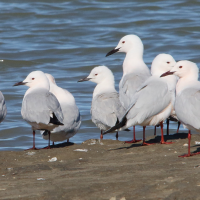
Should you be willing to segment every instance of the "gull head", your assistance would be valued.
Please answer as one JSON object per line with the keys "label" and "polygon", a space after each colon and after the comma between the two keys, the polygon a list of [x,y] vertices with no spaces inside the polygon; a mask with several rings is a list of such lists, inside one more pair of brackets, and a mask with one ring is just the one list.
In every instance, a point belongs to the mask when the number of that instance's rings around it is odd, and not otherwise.
{"label": "gull head", "polygon": [[160,54],[156,56],[153,61],[151,67],[151,73],[152,75],[156,75],[160,76],[161,75],[165,72],[169,71],[175,66],[176,62],[172,56],[168,54]]}
{"label": "gull head", "polygon": [[31,87],[40,86],[38,87],[43,87],[44,85],[48,87],[49,87],[49,82],[45,74],[41,71],[34,71],[32,72],[28,75],[24,81],[19,82],[15,84],[14,85],[14,86],[25,85],[31,88]]}
{"label": "gull head", "polygon": [[142,55],[143,53],[143,48],[144,50],[143,44],[140,38],[136,35],[127,35],[123,37],[122,37],[119,42],[117,46],[114,49],[107,53],[106,57],[113,54],[117,52],[122,52],[127,53],[132,50],[136,52],[141,52]]}
{"label": "gull head", "polygon": [[175,66],[169,71],[161,75],[161,77],[173,74],[178,76],[180,78],[186,77],[190,77],[194,80],[198,80],[199,69],[196,64],[192,62],[187,60],[185,60],[177,62]]}
{"label": "gull head", "polygon": [[104,66],[99,66],[94,68],[93,68],[89,75],[90,76],[88,76],[84,78],[79,80],[78,82],[89,81],[93,82],[98,84],[104,82],[106,80],[112,82],[114,82],[114,77],[112,72],[108,67]]}

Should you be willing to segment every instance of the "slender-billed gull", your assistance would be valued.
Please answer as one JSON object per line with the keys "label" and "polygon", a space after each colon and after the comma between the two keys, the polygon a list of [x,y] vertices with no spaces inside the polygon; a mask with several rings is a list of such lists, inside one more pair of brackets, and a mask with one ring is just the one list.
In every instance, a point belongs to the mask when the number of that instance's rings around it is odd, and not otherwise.
{"label": "slender-billed gull", "polygon": [[149,145],[145,141],[145,126],[154,126],[160,123],[161,129],[161,144],[169,144],[164,141],[163,130],[163,121],[170,116],[171,112],[173,108],[175,99],[175,95],[176,77],[171,76],[160,78],[160,75],[167,71],[169,71],[176,63],[172,56],[168,54],[160,54],[153,60],[151,72],[152,72],[152,76],[139,87],[132,100],[132,103],[120,123],[113,127],[105,133],[110,132],[114,130],[119,130],[130,127],[130,126],[139,125],[143,126],[143,145]]}
{"label": "slender-billed gull", "polygon": [[[110,69],[109,69],[105,66],[98,66],[93,69],[88,76],[84,78],[79,80],[78,82],[89,81],[96,83],[97,83],[97,85],[94,90],[91,108],[92,121],[101,131],[101,139],[103,138],[103,134],[102,133],[110,128],[120,121],[125,112],[124,108],[121,104],[119,100],[119,96],[116,90],[115,89],[114,82],[114,78],[113,74]],[[118,137],[118,134],[115,136]]]}
{"label": "slender-billed gull", "polygon": [[36,149],[35,146],[35,131],[38,130],[47,130],[49,133],[49,146],[48,146],[50,149],[50,131],[51,131],[56,127],[60,125],[63,125],[63,114],[59,103],[56,97],[50,92],[49,91],[50,87],[49,82],[45,74],[41,71],[33,71],[28,75],[24,81],[16,83],[14,86],[25,85],[29,87],[29,88],[26,92],[23,99],[21,111],[22,118],[32,126],[33,134],[33,147],[30,149]]}
{"label": "slender-billed gull", "polygon": [[[65,125],[61,125],[55,128],[51,131],[51,136],[50,138],[53,143],[59,141],[67,140],[69,143],[69,138],[73,137],[76,134],[80,127],[81,123],[81,118],[79,110],[77,106],[74,98],[72,94],[68,91],[67,90],[57,86],[54,78],[51,74],[47,74],[45,73],[49,81],[50,85],[50,92],[54,94],[58,100],[60,104],[64,117],[63,124]],[[42,136],[44,139],[48,139],[48,131],[41,131]]]}
{"label": "slender-billed gull", "polygon": [[192,156],[198,154],[200,154],[200,152],[196,153],[190,153],[190,149],[191,131],[192,130],[199,132],[200,132],[200,111],[199,113],[200,107],[200,82],[198,81],[199,73],[199,69],[195,63],[185,60],[184,61],[180,61],[169,71],[163,74],[162,77],[173,74],[177,75],[180,79],[178,81],[176,88],[176,89],[175,111],[178,118],[185,127],[189,130],[188,135],[188,153],[179,157],[187,157]]}
{"label": "slender-billed gull", "polygon": [[[145,81],[150,77],[150,73],[149,69],[143,60],[143,54],[144,48],[143,44],[141,40],[138,36],[134,35],[126,35],[120,40],[117,46],[106,55],[107,56],[111,55],[117,52],[122,52],[126,53],[126,56],[123,63],[123,75],[121,80],[119,84],[119,97],[121,102],[125,109],[128,109],[131,103],[135,93],[138,87]],[[135,125],[133,128],[133,140],[129,141],[125,141],[128,143],[134,143],[141,140],[136,140],[135,135]]]}

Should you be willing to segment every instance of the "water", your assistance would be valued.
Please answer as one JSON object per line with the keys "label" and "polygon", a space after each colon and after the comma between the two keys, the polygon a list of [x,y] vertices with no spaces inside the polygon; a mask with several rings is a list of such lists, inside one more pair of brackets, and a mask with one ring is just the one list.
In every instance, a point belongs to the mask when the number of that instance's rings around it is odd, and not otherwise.
{"label": "water", "polygon": [[[199,65],[200,59],[199,55],[200,45],[199,34],[200,36],[199,15],[199,1],[192,0],[178,1],[140,0],[134,1],[119,1],[103,0],[99,1],[87,0],[83,0],[65,1],[61,0],[53,1],[36,1],[20,0],[13,3],[6,0],[0,2],[0,58],[5,61],[0,63],[0,74],[1,80],[0,89],[5,96],[8,110],[7,116],[0,126],[0,150],[21,150],[32,146],[32,136],[30,126],[22,119],[20,111],[22,99],[24,94],[27,89],[25,86],[17,87],[13,87],[14,83],[24,80],[28,73],[35,70],[40,70],[52,74],[56,79],[58,85],[67,89],[74,95],[82,116],[82,125],[80,130],[70,141],[80,143],[89,138],[99,138],[100,132],[91,121],[90,112],[90,106],[92,98],[92,94],[95,84],[90,82],[80,83],[76,83],[79,79],[86,76],[94,66],[101,65],[106,65],[112,70],[115,76],[117,89],[122,75],[122,64],[124,57],[122,53],[113,55],[109,57],[105,57],[106,53],[115,47],[122,36],[129,34],[136,34],[141,37],[145,47],[144,55],[144,59],[149,67],[154,57],[160,53],[169,53],[177,60],[187,59],[197,63]],[[36,139],[37,147],[43,147],[47,145],[47,141],[43,140],[38,132]],[[133,137],[131,133],[122,133],[119,138],[121,140],[129,140]],[[109,134],[104,137],[114,139],[114,134]],[[176,124],[172,124],[171,129],[176,129]],[[141,131],[141,127],[137,127],[136,131]]]}

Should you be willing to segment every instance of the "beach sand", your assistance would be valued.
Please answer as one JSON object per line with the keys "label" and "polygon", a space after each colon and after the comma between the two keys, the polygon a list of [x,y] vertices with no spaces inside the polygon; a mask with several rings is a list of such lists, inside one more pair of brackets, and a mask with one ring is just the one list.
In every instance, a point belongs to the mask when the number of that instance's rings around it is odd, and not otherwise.
{"label": "beach sand", "polygon": [[[177,156],[187,153],[187,136],[185,132],[164,137],[169,141],[175,142],[169,145],[163,145],[159,144],[160,136],[154,136],[146,138],[148,142],[156,142],[156,144],[149,146],[141,146],[141,142],[134,144],[126,144],[122,141],[90,139],[80,145],[69,143],[64,143],[48,150],[33,150],[13,152],[9,151],[4,151],[0,152],[0,199],[34,199],[51,200],[55,199],[78,200],[98,200],[102,199],[109,200],[115,200],[150,199],[154,200],[159,199],[173,200],[200,199],[200,155],[193,156],[188,158],[181,158]],[[194,141],[200,141],[200,135],[192,134],[191,151],[200,151],[200,146],[196,145]],[[58,159],[53,162],[47,162],[54,157]]]}

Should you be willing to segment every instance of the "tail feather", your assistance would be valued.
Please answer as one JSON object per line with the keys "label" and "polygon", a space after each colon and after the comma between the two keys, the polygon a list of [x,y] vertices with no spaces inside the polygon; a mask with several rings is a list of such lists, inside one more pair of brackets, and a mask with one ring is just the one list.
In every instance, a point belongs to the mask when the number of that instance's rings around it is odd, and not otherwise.
{"label": "tail feather", "polygon": [[121,121],[114,126],[109,129],[102,134],[104,135],[108,133],[115,132],[122,127],[125,126],[125,125],[127,121],[127,120],[126,116],[124,116]]}

